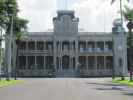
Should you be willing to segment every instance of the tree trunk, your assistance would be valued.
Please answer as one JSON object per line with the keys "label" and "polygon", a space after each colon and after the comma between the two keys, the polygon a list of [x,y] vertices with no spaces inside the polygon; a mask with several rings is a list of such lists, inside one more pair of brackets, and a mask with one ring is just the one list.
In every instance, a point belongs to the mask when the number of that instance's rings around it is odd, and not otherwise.
{"label": "tree trunk", "polygon": [[15,73],[15,80],[17,80],[17,73],[18,69],[17,71],[18,65],[18,60],[19,62],[18,55],[18,44],[16,44],[16,50],[17,48],[16,56],[16,60]]}
{"label": "tree trunk", "polygon": [[10,35],[6,35],[5,42],[5,60],[6,74],[6,80],[9,81],[11,76],[11,42]]}

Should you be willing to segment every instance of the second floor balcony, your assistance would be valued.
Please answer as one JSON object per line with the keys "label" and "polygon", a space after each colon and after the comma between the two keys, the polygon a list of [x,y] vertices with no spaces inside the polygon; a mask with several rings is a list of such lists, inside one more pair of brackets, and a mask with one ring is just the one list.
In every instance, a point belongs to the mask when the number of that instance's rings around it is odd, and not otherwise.
{"label": "second floor balcony", "polygon": [[80,48],[79,51],[81,53],[102,53],[106,52],[104,53],[111,52],[114,50],[107,48],[102,49],[100,48],[85,48],[87,49],[83,48]]}

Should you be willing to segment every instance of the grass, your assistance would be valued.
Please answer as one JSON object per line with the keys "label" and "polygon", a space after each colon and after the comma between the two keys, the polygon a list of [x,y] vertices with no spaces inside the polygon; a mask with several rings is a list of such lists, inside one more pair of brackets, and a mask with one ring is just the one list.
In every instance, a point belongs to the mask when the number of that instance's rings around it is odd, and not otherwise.
{"label": "grass", "polygon": [[129,81],[128,79],[123,80],[119,79],[112,80],[113,83],[118,83],[124,85],[126,85],[130,87],[133,87],[133,81]]}
{"label": "grass", "polygon": [[8,81],[4,80],[1,80],[0,83],[0,88],[10,86],[22,83],[24,82],[21,80],[12,80]]}

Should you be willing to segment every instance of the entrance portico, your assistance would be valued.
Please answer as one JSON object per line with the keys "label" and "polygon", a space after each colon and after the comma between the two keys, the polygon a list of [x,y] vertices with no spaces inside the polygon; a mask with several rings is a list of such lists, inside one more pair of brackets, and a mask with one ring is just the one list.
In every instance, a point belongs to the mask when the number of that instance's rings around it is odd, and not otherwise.
{"label": "entrance portico", "polygon": [[57,59],[57,70],[61,70],[59,71],[63,70],[67,70],[72,69],[70,70],[75,70],[75,66],[74,68],[75,64],[75,58],[73,57],[67,56],[69,55],[65,55],[61,57],[57,57],[56,61]]}

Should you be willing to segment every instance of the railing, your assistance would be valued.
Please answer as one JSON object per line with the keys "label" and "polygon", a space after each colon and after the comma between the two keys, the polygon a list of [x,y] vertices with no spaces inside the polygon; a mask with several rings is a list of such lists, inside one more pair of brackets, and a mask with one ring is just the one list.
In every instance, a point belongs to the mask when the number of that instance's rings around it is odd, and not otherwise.
{"label": "railing", "polygon": [[53,53],[53,51],[51,50],[19,50],[19,53],[23,53],[21,54],[28,53]]}
{"label": "railing", "polygon": [[45,76],[54,75],[54,74],[53,70],[43,69],[45,70],[41,69],[21,69],[17,71],[18,76]]}
{"label": "railing", "polygon": [[95,48],[89,48],[87,49],[80,49],[79,52],[82,53],[92,53],[96,52],[97,53],[101,53],[106,52],[106,53],[114,51],[110,49],[105,49],[103,50]]}
{"label": "railing", "polygon": [[84,70],[86,69],[81,69],[80,71],[79,69],[80,75],[91,76],[103,76],[101,75],[106,76],[107,75],[108,76],[112,75],[112,69],[90,69],[86,70],[88,69]]}

